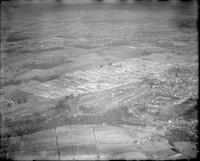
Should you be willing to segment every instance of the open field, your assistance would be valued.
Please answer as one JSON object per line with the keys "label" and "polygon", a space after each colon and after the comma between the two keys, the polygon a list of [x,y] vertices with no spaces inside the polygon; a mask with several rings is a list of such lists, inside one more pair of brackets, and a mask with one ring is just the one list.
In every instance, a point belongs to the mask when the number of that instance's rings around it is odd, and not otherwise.
{"label": "open field", "polygon": [[196,24],[197,16],[197,6],[196,1],[187,2],[175,1],[163,1],[144,1],[104,3],[93,2],[85,4],[71,4],[66,1],[52,2],[21,2],[14,1],[1,3],[1,20],[1,98],[1,157],[12,159],[94,159],[188,159],[195,158],[198,152],[197,141],[198,111],[197,107],[198,99],[198,61],[197,28]]}

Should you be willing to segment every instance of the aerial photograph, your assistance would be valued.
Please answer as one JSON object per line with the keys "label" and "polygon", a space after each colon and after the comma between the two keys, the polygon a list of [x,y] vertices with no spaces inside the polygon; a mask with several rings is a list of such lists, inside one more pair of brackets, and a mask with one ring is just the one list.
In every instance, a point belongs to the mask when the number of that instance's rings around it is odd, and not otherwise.
{"label": "aerial photograph", "polygon": [[1,42],[0,55],[0,129],[0,158],[7,160],[150,160],[185,160],[197,159],[199,151],[198,136],[199,67],[198,24],[198,16],[199,4],[198,0],[1,0],[0,38]]}

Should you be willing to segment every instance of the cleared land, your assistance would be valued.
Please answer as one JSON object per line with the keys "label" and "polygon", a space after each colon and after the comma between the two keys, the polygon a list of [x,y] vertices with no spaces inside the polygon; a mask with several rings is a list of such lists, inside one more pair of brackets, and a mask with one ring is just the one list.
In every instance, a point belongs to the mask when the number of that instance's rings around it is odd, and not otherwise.
{"label": "cleared land", "polygon": [[[197,157],[197,138],[198,112],[197,108],[198,96],[198,76],[197,33],[196,25],[197,7],[195,1],[186,5],[181,2],[150,2],[145,2],[106,4],[60,4],[60,2],[50,3],[38,3],[34,4],[7,2],[1,4],[4,10],[2,10],[1,63],[1,157],[12,159],[91,159],[188,159]],[[146,7],[151,4],[151,8]]]}

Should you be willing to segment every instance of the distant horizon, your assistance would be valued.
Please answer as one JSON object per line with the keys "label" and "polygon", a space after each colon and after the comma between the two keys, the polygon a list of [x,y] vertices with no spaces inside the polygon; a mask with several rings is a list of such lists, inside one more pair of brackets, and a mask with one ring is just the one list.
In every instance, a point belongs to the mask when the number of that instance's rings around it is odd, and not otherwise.
{"label": "distant horizon", "polygon": [[195,0],[184,0],[186,1],[180,0],[1,0],[4,1],[12,1],[27,2],[39,3],[43,2],[48,3],[56,2],[73,3],[89,3],[93,2],[97,3],[95,2],[110,3],[114,3],[118,2],[117,3],[121,2],[124,3],[145,2],[153,2],[166,1],[170,1],[170,3],[175,3],[180,1],[184,2],[191,1],[197,1]]}

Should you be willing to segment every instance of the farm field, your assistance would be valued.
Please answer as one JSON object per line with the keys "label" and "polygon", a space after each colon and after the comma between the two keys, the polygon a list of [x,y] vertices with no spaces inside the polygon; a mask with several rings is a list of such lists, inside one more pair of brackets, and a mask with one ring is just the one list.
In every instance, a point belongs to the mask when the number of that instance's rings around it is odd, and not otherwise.
{"label": "farm field", "polygon": [[1,157],[9,159],[52,159],[56,160],[77,159],[129,159],[133,160],[150,159],[189,159],[197,157],[198,149],[197,137],[198,115],[198,60],[197,19],[197,1],[184,2],[180,1],[115,1],[109,2],[83,1],[86,3],[73,3],[67,0],[46,2],[40,1],[22,1],[5,1],[1,3],[1,90]]}

